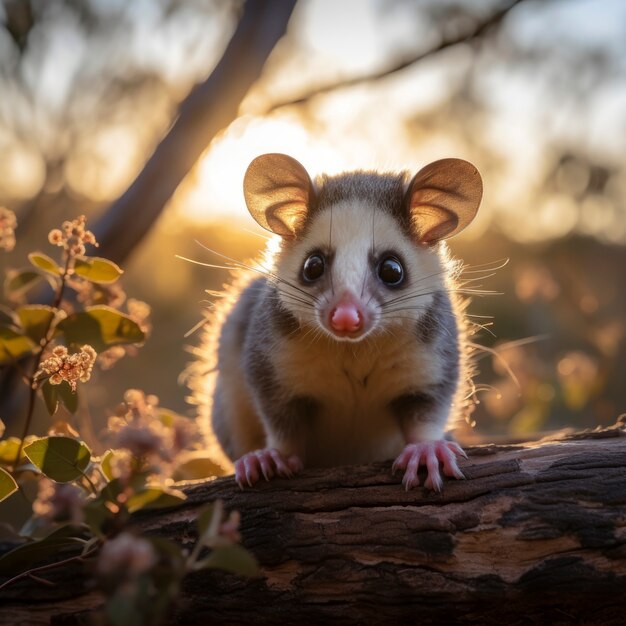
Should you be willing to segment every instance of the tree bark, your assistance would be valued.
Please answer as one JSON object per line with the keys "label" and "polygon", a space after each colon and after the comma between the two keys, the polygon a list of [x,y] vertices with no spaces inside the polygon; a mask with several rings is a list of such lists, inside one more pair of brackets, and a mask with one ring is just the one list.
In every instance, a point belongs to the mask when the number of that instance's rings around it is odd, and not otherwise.
{"label": "tree bark", "polygon": [[[463,465],[466,481],[447,480],[441,495],[418,488],[407,493],[390,471],[390,463],[305,472],[292,480],[276,480],[240,492],[231,476],[187,487],[187,503],[174,510],[144,513],[136,517],[137,529],[186,543],[194,542],[197,511],[205,503],[221,497],[227,508],[241,511],[243,543],[259,559],[264,577],[252,581],[215,571],[202,571],[188,576],[171,624],[324,623],[445,623],[514,624],[545,623],[624,624],[626,606],[626,419],[614,427],[599,431],[570,434],[524,444],[476,446],[468,449],[469,459]],[[11,597],[0,611],[0,623],[45,624],[49,623],[78,624],[86,609],[98,606],[102,598],[85,588],[80,567],[58,574],[64,584],[48,588],[25,580],[6,590]]]}

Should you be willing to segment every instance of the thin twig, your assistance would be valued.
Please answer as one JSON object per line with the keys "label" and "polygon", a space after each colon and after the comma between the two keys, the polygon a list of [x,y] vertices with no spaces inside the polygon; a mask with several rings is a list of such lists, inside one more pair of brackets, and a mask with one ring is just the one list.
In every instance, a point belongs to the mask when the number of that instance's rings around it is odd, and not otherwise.
{"label": "thin twig", "polygon": [[48,580],[30,573],[29,578],[44,585],[53,587],[57,585],[58,584]]}
{"label": "thin twig", "polygon": [[[34,411],[35,400],[38,387],[34,384],[36,374],[39,368],[43,354],[46,348],[52,340],[52,325],[55,315],[53,315],[49,320],[39,352],[35,356],[31,375],[29,380],[30,388],[28,407],[24,427],[13,466],[14,471],[18,467],[23,447],[24,441],[29,432]],[[62,301],[73,255],[68,252],[63,273],[60,278],[60,285],[54,301],[51,308],[56,312]]]}
{"label": "thin twig", "polygon": [[402,60],[388,67],[377,72],[339,81],[318,87],[299,97],[270,104],[263,112],[265,114],[270,113],[280,108],[305,104],[315,97],[329,92],[379,80],[387,77],[406,69],[423,60],[451,47],[478,39],[494,26],[498,25],[513,8],[525,0],[514,0],[509,4],[496,11],[488,18],[476,26],[472,31],[453,37],[443,38],[439,44],[433,48]]}
{"label": "thin twig", "polygon": [[[76,555],[57,562],[33,568],[19,574],[1,584],[0,589],[1,590],[23,578],[39,578],[32,575],[38,572],[46,571],[60,567],[72,562],[76,562],[83,561],[99,550],[99,545],[84,554]],[[49,584],[54,584],[49,581],[45,581]]]}

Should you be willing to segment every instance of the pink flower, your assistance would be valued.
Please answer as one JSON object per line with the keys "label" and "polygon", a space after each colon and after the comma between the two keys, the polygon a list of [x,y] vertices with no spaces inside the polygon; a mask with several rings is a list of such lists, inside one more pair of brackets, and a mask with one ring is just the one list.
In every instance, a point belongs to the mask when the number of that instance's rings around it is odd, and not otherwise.
{"label": "pink flower", "polygon": [[33,513],[51,522],[69,522],[75,525],[82,523],[84,518],[83,508],[85,503],[85,493],[78,487],[69,483],[60,484],[42,476],[39,482],[39,489],[37,498],[33,503]]}
{"label": "pink flower", "polygon": [[98,573],[104,576],[120,576],[124,578],[134,578],[153,567],[158,560],[157,555],[151,543],[147,540],[127,532],[125,532],[106,542],[101,549],[97,565]]}
{"label": "pink flower", "polygon": [[16,217],[14,213],[5,207],[0,207],[0,248],[1,248],[8,252],[14,249],[15,243],[15,238],[14,231],[17,225]]}
{"label": "pink flower", "polygon": [[86,250],[85,245],[90,244],[97,247],[98,244],[93,233],[85,228],[87,218],[83,215],[71,221],[64,221],[61,229],[54,229],[49,233],[48,238],[50,243],[64,248],[71,256],[79,256],[84,255]]}
{"label": "pink flower", "polygon": [[70,354],[65,346],[58,346],[53,349],[52,355],[43,361],[35,375],[35,380],[47,378],[51,384],[56,385],[66,381],[70,384],[72,391],[76,392],[77,382],[87,382],[90,378],[97,354],[89,344],[81,347],[78,352]]}

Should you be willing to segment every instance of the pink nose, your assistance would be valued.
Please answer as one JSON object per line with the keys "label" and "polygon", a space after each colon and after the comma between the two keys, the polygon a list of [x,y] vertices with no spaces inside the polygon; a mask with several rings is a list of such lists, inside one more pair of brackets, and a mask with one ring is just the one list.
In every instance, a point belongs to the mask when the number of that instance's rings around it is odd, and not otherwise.
{"label": "pink nose", "polygon": [[340,303],[337,307],[332,310],[330,314],[330,324],[333,330],[340,332],[354,332],[360,330],[363,324],[362,315],[361,313],[355,305],[351,303]]}

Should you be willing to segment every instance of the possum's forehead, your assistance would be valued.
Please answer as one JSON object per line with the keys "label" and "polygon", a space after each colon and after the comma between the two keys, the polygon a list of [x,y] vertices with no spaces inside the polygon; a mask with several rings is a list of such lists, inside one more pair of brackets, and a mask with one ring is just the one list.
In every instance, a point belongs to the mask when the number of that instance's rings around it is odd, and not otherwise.
{"label": "possum's forehead", "polygon": [[405,174],[382,174],[374,172],[351,172],[332,177],[323,176],[316,180],[317,207],[322,210],[347,201],[366,201],[395,216],[401,224],[404,220],[403,206],[405,178]]}
{"label": "possum's forehead", "polygon": [[323,209],[313,217],[301,242],[302,247],[329,249],[336,255],[364,259],[373,251],[378,252],[395,250],[406,255],[415,254],[415,246],[402,229],[395,218],[372,202],[357,199],[352,201],[345,200]]}

